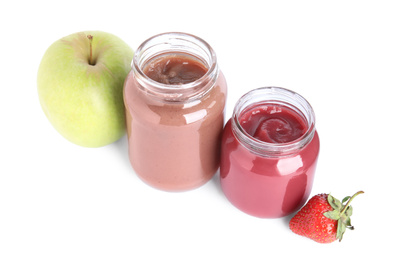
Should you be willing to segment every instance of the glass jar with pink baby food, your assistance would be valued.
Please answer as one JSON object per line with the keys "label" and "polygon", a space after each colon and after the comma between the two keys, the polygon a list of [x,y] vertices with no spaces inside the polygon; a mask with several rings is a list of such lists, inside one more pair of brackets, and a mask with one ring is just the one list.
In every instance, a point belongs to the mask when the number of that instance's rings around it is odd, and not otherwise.
{"label": "glass jar with pink baby food", "polygon": [[219,167],[220,153],[220,142],[224,124],[224,114],[227,92],[226,81],[218,66],[215,52],[207,42],[200,38],[189,34],[173,32],[156,35],[144,41],[136,51],[132,63],[132,68],[125,82],[124,93],[129,154],[130,161],[136,173],[143,181],[156,188],[169,191],[183,191],[199,187],[210,180]]}
{"label": "glass jar with pink baby food", "polygon": [[231,203],[242,211],[254,216],[264,218],[275,218],[285,216],[295,211],[305,203],[311,191],[319,152],[319,139],[315,126],[315,116],[311,105],[300,95],[287,89],[276,87],[265,87],[250,91],[240,98],[235,106],[232,118],[227,123],[224,130],[222,141],[222,146],[220,176],[220,181],[223,192]]}

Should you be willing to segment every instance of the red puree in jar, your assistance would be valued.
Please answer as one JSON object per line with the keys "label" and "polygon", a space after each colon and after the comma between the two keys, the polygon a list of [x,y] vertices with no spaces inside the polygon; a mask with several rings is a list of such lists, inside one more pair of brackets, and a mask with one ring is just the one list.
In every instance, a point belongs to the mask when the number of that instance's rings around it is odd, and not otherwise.
{"label": "red puree in jar", "polygon": [[[319,138],[313,124],[310,123],[305,115],[292,105],[287,106],[285,102],[274,102],[269,100],[270,88],[255,89],[255,93],[262,92],[260,98],[266,98],[266,101],[258,100],[242,107],[236,104],[233,117],[227,123],[224,129],[221,148],[221,159],[220,178],[222,190],[230,202],[239,209],[253,216],[265,218],[275,218],[285,216],[294,212],[304,204],[311,191],[319,150]],[[277,88],[285,93],[285,89]],[[272,92],[276,95],[276,88]]]}
{"label": "red puree in jar", "polygon": [[240,119],[240,123],[243,128],[248,134],[257,139],[265,142],[274,143],[285,143],[293,141],[299,138],[306,132],[307,128],[306,124],[302,118],[293,110],[285,106],[274,104],[263,104],[253,108],[246,112],[244,112]]}

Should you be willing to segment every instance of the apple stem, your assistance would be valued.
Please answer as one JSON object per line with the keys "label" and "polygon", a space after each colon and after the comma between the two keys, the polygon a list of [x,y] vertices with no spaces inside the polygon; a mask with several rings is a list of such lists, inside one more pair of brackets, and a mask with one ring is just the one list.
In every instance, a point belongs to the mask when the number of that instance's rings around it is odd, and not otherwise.
{"label": "apple stem", "polygon": [[93,60],[92,45],[93,36],[91,35],[87,35],[87,37],[89,40],[90,49],[90,53],[89,60],[88,60],[90,65],[95,65],[95,62]]}

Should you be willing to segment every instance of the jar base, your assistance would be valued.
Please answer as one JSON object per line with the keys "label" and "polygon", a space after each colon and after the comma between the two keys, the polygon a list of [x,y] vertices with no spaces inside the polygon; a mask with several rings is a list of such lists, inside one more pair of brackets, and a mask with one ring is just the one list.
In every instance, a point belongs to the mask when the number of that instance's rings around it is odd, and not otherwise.
{"label": "jar base", "polygon": [[135,173],[138,177],[141,180],[146,184],[151,187],[158,190],[169,192],[184,192],[194,190],[203,186],[211,180],[218,171],[218,169],[214,172],[208,175],[205,175],[205,177],[194,181],[185,182],[181,183],[175,183],[177,184],[172,183],[159,181],[155,179],[146,178],[144,175],[140,174],[133,168]]}

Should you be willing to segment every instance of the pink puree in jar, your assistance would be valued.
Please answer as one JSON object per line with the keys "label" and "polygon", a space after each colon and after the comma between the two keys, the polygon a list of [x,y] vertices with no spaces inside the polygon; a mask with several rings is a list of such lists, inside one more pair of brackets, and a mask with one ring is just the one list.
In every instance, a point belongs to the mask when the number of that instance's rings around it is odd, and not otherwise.
{"label": "pink puree in jar", "polygon": [[185,191],[199,187],[209,181],[218,170],[220,158],[220,144],[224,123],[224,113],[226,101],[227,87],[223,73],[219,70],[214,51],[204,40],[192,35],[174,32],[157,35],[147,40],[139,47],[134,56],[132,68],[125,82],[124,91],[124,98],[126,113],[129,159],[137,175],[145,182],[151,186],[165,191]]}
{"label": "pink puree in jar", "polygon": [[299,209],[306,201],[311,191],[319,150],[319,138],[315,128],[315,120],[312,108],[304,98],[293,92],[282,88],[271,87],[257,89],[249,92],[240,99],[236,105],[233,116],[227,123],[225,127],[222,142],[220,178],[223,192],[232,204],[241,210],[256,217],[273,218],[285,216]]}

